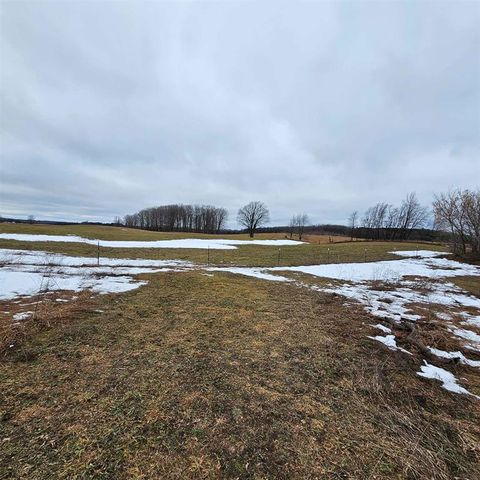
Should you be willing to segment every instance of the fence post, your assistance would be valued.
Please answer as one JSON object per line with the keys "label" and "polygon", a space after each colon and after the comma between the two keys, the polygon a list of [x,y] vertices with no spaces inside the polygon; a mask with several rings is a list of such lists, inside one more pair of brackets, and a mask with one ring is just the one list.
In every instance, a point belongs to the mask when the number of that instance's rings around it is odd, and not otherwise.
{"label": "fence post", "polygon": [[364,260],[366,263],[367,259],[367,250],[365,247],[364,254]]}
{"label": "fence post", "polygon": [[210,261],[209,245],[207,245],[207,265],[209,265]]}
{"label": "fence post", "polygon": [[280,262],[280,253],[281,251],[279,247],[278,251],[277,266],[279,266]]}
{"label": "fence post", "polygon": [[328,246],[327,251],[327,263],[330,263],[330,249]]}
{"label": "fence post", "polygon": [[99,260],[100,256],[100,251],[99,240],[97,243],[97,266],[101,265],[100,264]]}

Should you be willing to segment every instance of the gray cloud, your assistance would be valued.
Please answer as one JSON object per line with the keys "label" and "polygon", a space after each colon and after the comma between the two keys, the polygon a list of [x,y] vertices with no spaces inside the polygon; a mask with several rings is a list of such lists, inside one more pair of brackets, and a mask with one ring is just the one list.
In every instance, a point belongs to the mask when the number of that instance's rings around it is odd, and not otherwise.
{"label": "gray cloud", "polygon": [[217,204],[229,208],[233,220],[238,207],[255,198],[269,204],[273,223],[284,223],[296,211],[307,211],[314,222],[344,222],[353,209],[361,210],[378,201],[399,202],[409,191],[416,191],[421,201],[429,204],[434,193],[454,187],[478,187],[480,142],[480,5],[476,2],[336,2],[332,3],[204,2],[1,2],[0,31],[1,215],[35,215],[44,218],[105,220],[149,206],[173,202]]}

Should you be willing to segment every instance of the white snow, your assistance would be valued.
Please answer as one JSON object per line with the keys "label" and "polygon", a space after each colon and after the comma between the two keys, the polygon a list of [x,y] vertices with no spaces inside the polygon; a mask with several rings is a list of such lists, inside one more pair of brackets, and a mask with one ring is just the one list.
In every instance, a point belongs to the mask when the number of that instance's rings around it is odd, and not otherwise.
{"label": "white snow", "polygon": [[470,330],[465,329],[461,329],[452,326],[447,329],[456,336],[461,338],[467,340],[467,342],[464,346],[469,349],[475,351],[480,352],[480,335]]}
{"label": "white snow", "polygon": [[100,266],[97,266],[97,259],[89,257],[73,257],[45,252],[36,252],[20,250],[10,250],[0,249],[0,256],[3,266],[0,270],[0,300],[11,299],[21,295],[33,295],[43,291],[52,290],[67,290],[80,291],[86,289],[99,293],[116,293],[125,292],[139,287],[147,283],[134,279],[132,275],[162,271],[175,271],[192,266],[190,263],[177,260],[157,260],[100,258]]}
{"label": "white snow", "polygon": [[473,343],[477,343],[480,344],[480,335],[470,330],[465,329],[461,329],[453,327],[451,330],[456,336],[463,338]]}
{"label": "white snow", "polygon": [[406,257],[429,258],[431,258],[445,255],[449,255],[449,253],[445,252],[426,250],[402,251],[400,251],[394,250],[396,251],[388,252],[399,256]]}
{"label": "white snow", "polygon": [[411,355],[411,353],[406,350],[402,348],[397,346],[396,342],[395,335],[391,334],[390,335],[382,336],[370,336],[366,337],[377,341],[378,341],[382,343],[390,349],[393,350],[398,350],[408,354]]}
{"label": "white snow", "polygon": [[480,315],[476,316],[470,314],[466,312],[462,312],[461,315],[465,320],[461,323],[465,325],[480,328]]}
{"label": "white snow", "polygon": [[450,352],[444,351],[436,348],[428,347],[428,350],[434,355],[441,358],[454,359],[458,359],[460,363],[474,367],[480,367],[480,361],[472,360],[465,357],[460,351]]}
{"label": "white snow", "polygon": [[385,345],[389,348],[395,350],[398,348],[396,343],[395,336],[396,335],[390,334],[392,335],[381,336],[377,336],[371,337],[373,336],[368,336],[368,338],[379,341]]}
{"label": "white snow", "polygon": [[248,267],[212,267],[207,270],[214,271],[228,272],[261,279],[266,280],[282,282],[290,282],[291,280],[285,277],[278,275],[274,275],[267,273],[265,269]]}
{"label": "white snow", "polygon": [[442,382],[442,387],[447,390],[452,392],[465,394],[472,395],[467,390],[459,385],[455,376],[451,373],[443,369],[430,364],[424,360],[424,365],[421,366],[421,370],[416,374],[425,378],[438,380]]}
{"label": "white snow", "polygon": [[372,326],[378,329],[379,329],[385,333],[389,333],[388,334],[392,333],[391,329],[379,323],[377,324]]}
{"label": "white snow", "polygon": [[24,320],[28,318],[32,315],[33,312],[29,311],[25,311],[27,312],[20,312],[13,315],[13,320],[18,322]]}
{"label": "white snow", "polygon": [[292,271],[306,273],[314,276],[331,278],[339,280],[355,282],[374,281],[395,282],[406,276],[416,276],[432,278],[438,278],[453,277],[461,275],[465,275],[480,276],[480,268],[475,266],[441,258],[409,258],[407,259],[374,262],[356,263],[344,263],[271,268],[272,271]]}
{"label": "white snow", "polygon": [[303,245],[306,243],[297,241],[285,239],[271,240],[246,240],[224,239],[198,239],[192,238],[169,240],[147,241],[112,241],[93,239],[72,235],[9,234],[7,233],[1,233],[0,239],[35,242],[43,242],[84,243],[102,247],[113,248],[161,248],[194,249],[205,249],[228,250],[235,249],[239,246],[250,245],[273,246],[288,246]]}
{"label": "white snow", "polygon": [[119,267],[158,267],[160,268],[167,267],[188,266],[192,263],[179,260],[161,260],[139,259],[129,259],[100,257],[100,260],[95,257],[80,257],[70,256],[43,251],[37,251],[10,249],[0,249],[0,258],[3,264],[10,265],[20,264],[21,265],[39,265],[44,266],[57,265],[73,267],[89,266],[96,267],[115,267],[116,272]]}

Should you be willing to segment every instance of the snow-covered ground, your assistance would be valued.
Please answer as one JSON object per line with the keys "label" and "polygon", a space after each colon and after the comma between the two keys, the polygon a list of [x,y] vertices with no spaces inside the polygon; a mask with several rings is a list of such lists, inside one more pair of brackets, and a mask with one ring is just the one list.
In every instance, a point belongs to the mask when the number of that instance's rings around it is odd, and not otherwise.
{"label": "snow-covered ground", "polygon": [[0,239],[34,242],[84,243],[94,245],[100,245],[100,247],[119,248],[144,248],[195,249],[204,249],[227,250],[237,249],[237,246],[251,245],[272,246],[287,246],[304,245],[304,242],[285,239],[271,240],[246,240],[224,239],[196,239],[192,238],[184,239],[149,241],[110,241],[86,238],[73,235],[48,235],[26,234],[15,234],[1,233]]}
{"label": "snow-covered ground", "polygon": [[193,266],[188,262],[172,260],[115,259],[101,257],[98,262],[97,258],[87,257],[76,257],[33,251],[0,249],[0,259],[2,266],[0,270],[0,300],[12,299],[18,296],[32,295],[51,290],[70,290],[77,291],[88,289],[98,293],[119,293],[135,289],[147,282],[136,280],[133,275],[163,271],[181,270]]}
{"label": "snow-covered ground", "polygon": [[480,275],[480,271],[478,267],[443,258],[435,258],[445,253],[439,252],[431,252],[420,251],[416,252],[390,252],[404,256],[408,253],[412,255],[418,254],[418,258],[409,258],[398,260],[358,263],[343,263],[286,267],[274,267],[271,271],[290,271],[299,272],[321,277],[353,282],[375,281],[390,282],[395,282],[406,276],[418,276],[432,278],[438,278],[453,277],[461,275]]}

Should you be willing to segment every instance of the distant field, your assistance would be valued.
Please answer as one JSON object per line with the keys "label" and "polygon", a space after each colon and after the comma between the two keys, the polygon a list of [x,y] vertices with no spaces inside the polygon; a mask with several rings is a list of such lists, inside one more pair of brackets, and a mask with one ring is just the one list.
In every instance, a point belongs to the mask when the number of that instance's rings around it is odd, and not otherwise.
{"label": "distant field", "polygon": [[[15,233],[57,235],[76,235],[88,238],[106,240],[140,240],[144,241],[153,240],[168,240],[186,238],[230,238],[248,240],[249,234],[209,234],[185,232],[158,232],[122,227],[118,227],[94,225],[53,225],[21,224],[0,224],[0,233]],[[285,238],[286,234],[282,233],[267,233],[254,235],[256,239],[274,239]]]}
{"label": "distant field", "polygon": [[[235,250],[161,249],[136,249],[101,248],[101,256],[124,258],[177,259],[217,265],[262,266],[316,264],[323,263],[358,262],[395,259],[395,255],[388,253],[395,250],[414,250],[418,248],[425,248],[425,244],[420,244],[413,242],[370,242],[358,241],[350,242],[347,237],[309,236],[305,239],[314,242],[299,246],[240,246]],[[66,235],[70,234],[94,239],[111,240],[164,240],[184,238],[227,238],[249,240],[248,234],[224,235],[214,235],[187,233],[150,232],[142,230],[101,226],[75,226],[0,224],[0,233],[12,233]],[[9,248],[33,250],[43,250],[70,255],[97,256],[97,250],[95,246],[77,243],[31,242],[24,242],[0,239],[0,248]],[[257,234],[255,239],[284,239],[286,235],[281,233],[275,234]],[[445,247],[432,244],[427,247],[432,250],[445,251]],[[329,243],[330,238],[335,239],[336,243]]]}

